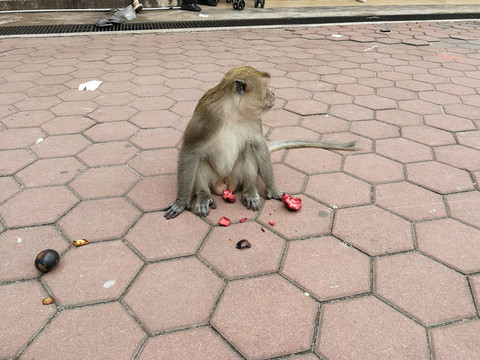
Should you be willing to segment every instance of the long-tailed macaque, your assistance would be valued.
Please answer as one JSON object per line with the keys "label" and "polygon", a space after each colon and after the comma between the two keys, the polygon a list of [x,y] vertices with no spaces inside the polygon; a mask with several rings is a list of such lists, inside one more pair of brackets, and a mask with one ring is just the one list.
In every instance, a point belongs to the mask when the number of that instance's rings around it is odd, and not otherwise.
{"label": "long-tailed macaque", "polygon": [[205,93],[198,103],[183,136],[183,141],[178,160],[178,180],[177,199],[164,210],[167,220],[175,217],[195,203],[191,211],[200,216],[208,215],[210,207],[215,208],[216,204],[211,192],[221,195],[226,190],[242,189],[242,202],[248,209],[259,210],[260,200],[256,185],[258,175],[266,186],[266,198],[281,200],[283,193],[275,187],[274,177],[270,152],[285,149],[312,147],[345,150],[355,150],[355,143],[336,143],[302,140],[284,140],[267,143],[263,136],[261,115],[273,107],[276,100],[274,93],[268,86],[270,75],[248,66],[241,66],[232,69],[226,74],[219,84]]}

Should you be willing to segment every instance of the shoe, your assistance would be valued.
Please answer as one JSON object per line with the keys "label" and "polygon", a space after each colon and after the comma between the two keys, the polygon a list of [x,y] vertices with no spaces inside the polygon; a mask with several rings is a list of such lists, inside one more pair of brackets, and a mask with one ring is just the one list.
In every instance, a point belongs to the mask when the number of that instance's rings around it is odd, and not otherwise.
{"label": "shoe", "polygon": [[135,0],[133,3],[134,11],[137,13],[143,9],[143,5],[137,0]]}
{"label": "shoe", "polygon": [[183,10],[193,11],[200,12],[201,10],[200,6],[199,8],[195,3],[182,3],[181,8]]}

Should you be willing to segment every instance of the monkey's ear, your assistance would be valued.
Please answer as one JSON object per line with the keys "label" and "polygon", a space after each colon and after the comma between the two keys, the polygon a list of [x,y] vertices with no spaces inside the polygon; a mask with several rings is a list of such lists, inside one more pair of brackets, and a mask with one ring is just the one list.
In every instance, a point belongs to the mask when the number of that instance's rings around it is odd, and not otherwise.
{"label": "monkey's ear", "polygon": [[243,80],[237,80],[239,79],[235,80],[236,86],[236,91],[240,94],[244,94],[246,91],[246,82]]}

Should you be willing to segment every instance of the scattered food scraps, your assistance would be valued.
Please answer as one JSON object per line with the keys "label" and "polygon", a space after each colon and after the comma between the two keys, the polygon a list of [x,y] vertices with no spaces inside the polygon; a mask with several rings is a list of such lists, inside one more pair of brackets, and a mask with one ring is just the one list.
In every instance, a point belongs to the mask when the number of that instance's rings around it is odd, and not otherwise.
{"label": "scattered food scraps", "polygon": [[45,273],[50,271],[54,269],[57,265],[60,259],[60,254],[59,256],[58,252],[52,249],[47,249],[42,251],[37,255],[34,263],[36,268],[40,271]]}
{"label": "scattered food scraps", "polygon": [[42,304],[45,305],[49,305],[55,303],[56,300],[54,298],[50,297],[46,297],[42,299]]}
{"label": "scattered food scraps", "polygon": [[241,218],[240,221],[240,223],[244,223],[247,219],[248,218]]}
{"label": "scattered food scraps", "polygon": [[264,232],[265,232],[265,230],[262,226],[261,228],[261,231]]}
{"label": "scattered food scraps", "polygon": [[235,202],[236,198],[232,191],[228,190],[224,190],[223,193],[223,198],[227,203],[231,203]]}
{"label": "scattered food scraps", "polygon": [[244,239],[242,240],[241,240],[236,244],[236,248],[239,249],[244,249],[251,248],[252,245],[251,244],[248,240]]}
{"label": "scattered food scraps", "polygon": [[35,145],[36,145],[42,142],[43,140],[44,142],[44,138],[40,138],[36,140]]}
{"label": "scattered food scraps", "polygon": [[16,240],[17,244],[23,241],[21,238],[17,237],[17,242]]}
{"label": "scattered food scraps", "polygon": [[231,224],[231,220],[225,217],[222,217],[219,221],[218,223],[219,225],[227,227],[228,226]]}
{"label": "scattered food scraps", "polygon": [[78,240],[74,240],[72,243],[73,245],[77,247],[85,245],[89,243],[88,240],[84,239],[80,239]]}
{"label": "scattered food scraps", "polygon": [[276,222],[275,220],[270,220],[269,223],[271,226],[274,226]]}
{"label": "scattered food scraps", "polygon": [[290,195],[286,193],[284,193],[284,195],[282,197],[282,201],[290,211],[296,211],[300,210],[302,206],[300,198],[295,198]]}

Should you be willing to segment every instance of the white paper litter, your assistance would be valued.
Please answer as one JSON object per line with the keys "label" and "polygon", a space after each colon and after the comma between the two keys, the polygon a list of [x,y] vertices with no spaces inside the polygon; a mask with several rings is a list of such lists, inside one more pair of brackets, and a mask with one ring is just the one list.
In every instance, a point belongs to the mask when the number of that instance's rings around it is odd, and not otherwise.
{"label": "white paper litter", "polygon": [[331,36],[335,38],[340,38],[344,36],[345,35],[337,34],[332,34]]}
{"label": "white paper litter", "polygon": [[208,15],[200,13],[199,16],[200,17],[208,17]]}
{"label": "white paper litter", "polygon": [[113,280],[109,280],[111,281],[106,281],[103,286],[103,287],[107,289],[111,287],[115,284],[115,281]]}
{"label": "white paper litter", "polygon": [[21,238],[17,237],[17,243],[19,243],[23,241]]}
{"label": "white paper litter", "polygon": [[85,90],[92,91],[97,89],[102,83],[102,81],[96,80],[92,80],[92,81],[85,83],[79,85],[78,90],[80,91]]}
{"label": "white paper litter", "polygon": [[369,51],[377,47],[379,45],[374,45],[376,46],[373,46],[362,51],[365,51],[363,52]]}
{"label": "white paper litter", "polygon": [[38,141],[35,142],[35,146],[36,145],[42,142],[43,140],[44,142],[44,138],[40,138],[36,140]]}

